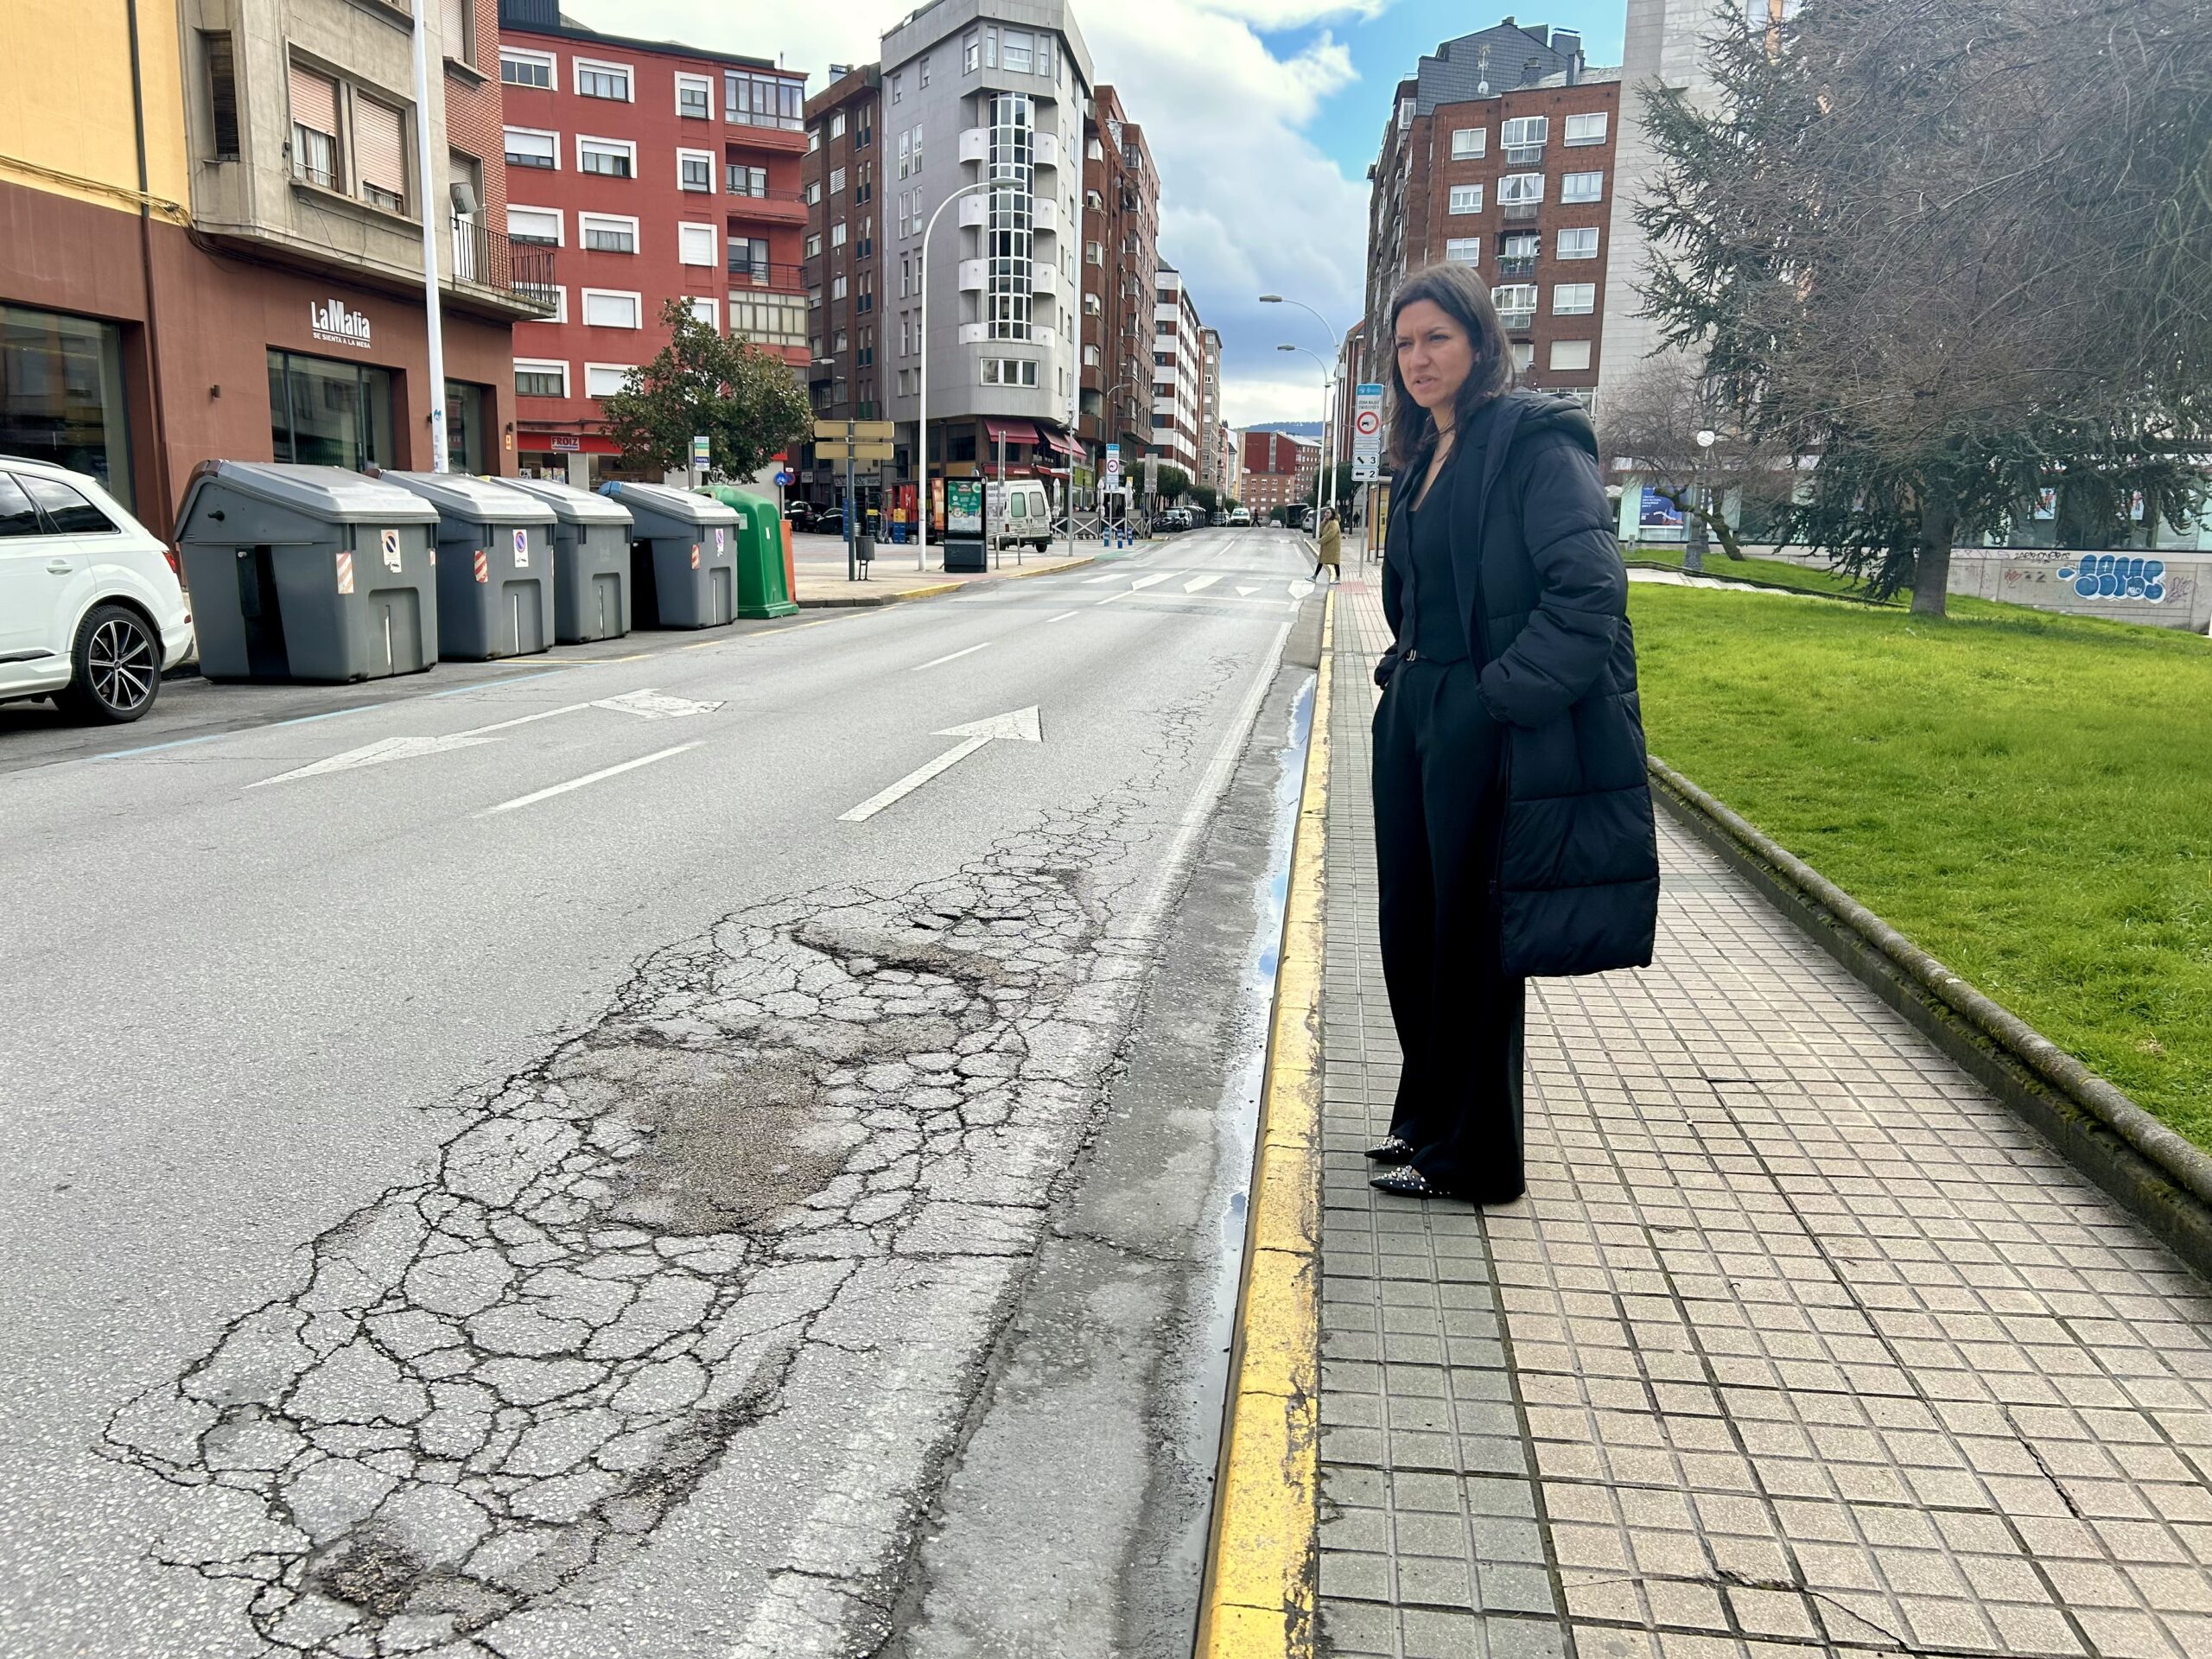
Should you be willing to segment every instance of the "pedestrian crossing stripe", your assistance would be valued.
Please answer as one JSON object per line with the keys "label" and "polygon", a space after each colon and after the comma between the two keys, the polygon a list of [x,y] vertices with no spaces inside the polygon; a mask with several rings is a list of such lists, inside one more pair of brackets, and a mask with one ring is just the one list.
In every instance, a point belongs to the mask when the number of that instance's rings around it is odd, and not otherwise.
{"label": "pedestrian crossing stripe", "polygon": [[340,594],[352,594],[354,591],[353,556],[351,551],[340,550],[336,553],[336,592]]}

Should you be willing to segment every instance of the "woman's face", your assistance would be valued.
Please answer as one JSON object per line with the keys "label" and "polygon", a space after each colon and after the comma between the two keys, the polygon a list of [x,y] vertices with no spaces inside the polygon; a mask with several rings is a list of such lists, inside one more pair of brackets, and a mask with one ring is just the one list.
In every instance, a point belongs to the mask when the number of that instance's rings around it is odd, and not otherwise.
{"label": "woman's face", "polygon": [[1417,300],[1399,313],[1395,324],[1395,365],[1408,393],[1416,403],[1432,413],[1452,404],[1474,365],[1474,345],[1468,334],[1447,312],[1430,300]]}

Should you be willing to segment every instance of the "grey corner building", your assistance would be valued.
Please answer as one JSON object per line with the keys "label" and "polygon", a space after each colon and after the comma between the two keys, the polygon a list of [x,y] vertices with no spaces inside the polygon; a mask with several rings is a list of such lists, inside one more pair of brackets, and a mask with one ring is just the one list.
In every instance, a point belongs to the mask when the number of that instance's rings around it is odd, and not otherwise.
{"label": "grey corner building", "polygon": [[[882,37],[882,299],[888,413],[899,426],[899,443],[918,456],[923,281],[926,280],[931,476],[977,474],[997,462],[1002,436],[1010,474],[1071,455],[1081,352],[1082,164],[1093,65],[1070,7],[1058,0],[935,0]],[[933,213],[964,185],[990,183],[947,207],[923,257],[924,233]]]}

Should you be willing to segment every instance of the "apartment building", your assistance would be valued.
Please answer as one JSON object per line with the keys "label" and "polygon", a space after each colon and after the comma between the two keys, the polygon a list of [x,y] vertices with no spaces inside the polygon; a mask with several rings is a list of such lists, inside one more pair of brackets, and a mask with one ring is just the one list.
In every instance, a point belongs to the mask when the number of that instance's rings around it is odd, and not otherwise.
{"label": "apartment building", "polygon": [[1259,519],[1281,506],[1313,502],[1320,445],[1281,432],[1253,428],[1241,435],[1240,481],[1236,498]]}
{"label": "apartment building", "polygon": [[517,442],[524,467],[587,483],[620,469],[614,445],[605,435],[601,400],[621,388],[629,368],[651,361],[671,337],[660,315],[665,301],[682,298],[703,321],[774,351],[800,373],[807,361],[808,314],[799,268],[807,213],[799,177],[805,148],[804,78],[779,70],[772,60],[601,34],[563,18],[556,0],[500,0],[498,67],[507,182],[506,232],[518,243],[562,251],[553,315],[517,327],[512,370],[519,411]]}
{"label": "apartment building", "polygon": [[444,0],[423,16],[434,69],[427,118],[435,186],[420,199],[411,16],[404,8],[321,0],[140,0],[132,12],[100,0],[17,0],[0,118],[0,446],[94,473],[156,531],[167,534],[194,465],[211,457],[428,468],[432,439],[423,273],[426,231],[441,282],[448,458],[474,471],[512,472],[512,326],[549,308],[553,256],[511,245],[497,218],[505,188],[497,86],[486,67],[497,37],[495,0]]}
{"label": "apartment building", "polygon": [[1155,333],[1153,315],[1157,276],[1160,181],[1142,127],[1129,118],[1115,86],[1097,87],[1085,127],[1080,439],[1096,454],[1105,442],[1117,442],[1125,459],[1142,455],[1152,442],[1148,403]]}
{"label": "apartment building", "polygon": [[896,476],[911,477],[918,449],[923,367],[924,284],[927,285],[928,443],[932,478],[994,474],[1064,476],[1084,453],[1072,434],[1081,365],[1079,252],[1085,234],[1082,178],[1086,107],[1093,94],[1090,57],[1066,0],[935,0],[882,36],[882,148],[891,155],[905,144],[906,176],[885,175],[889,198],[880,216],[878,342],[889,358],[886,411],[899,428]]}
{"label": "apartment building", "polygon": [[1437,262],[1465,263],[1483,273],[1507,329],[1522,382],[1594,402],[1601,369],[1611,246],[1621,207],[1614,164],[1622,72],[1587,67],[1577,32],[1507,22],[1440,44],[1399,87],[1370,177],[1371,188],[1363,378],[1386,379],[1389,301],[1408,274]]}
{"label": "apartment building", "polygon": [[1182,469],[1194,483],[1199,473],[1200,404],[1204,329],[1186,284],[1176,269],[1163,265],[1156,274],[1150,454]]}
{"label": "apartment building", "polygon": [[1198,465],[1194,478],[1199,485],[1225,492],[1231,489],[1232,480],[1221,467],[1221,385],[1223,340],[1219,330],[1208,327],[1199,331],[1199,366]]}
{"label": "apartment building", "polygon": [[[807,219],[801,276],[808,309],[810,399],[819,418],[872,420],[886,419],[884,387],[894,365],[880,338],[888,316],[877,311],[883,264],[877,247],[884,191],[905,192],[925,151],[925,137],[909,124],[893,135],[882,127],[882,79],[879,65],[849,68],[832,66],[833,80],[805,105],[807,150],[801,170]],[[842,499],[845,467],[817,461],[810,442],[804,451],[802,477],[804,497],[820,506]],[[903,292],[913,292],[912,252],[899,255]]]}

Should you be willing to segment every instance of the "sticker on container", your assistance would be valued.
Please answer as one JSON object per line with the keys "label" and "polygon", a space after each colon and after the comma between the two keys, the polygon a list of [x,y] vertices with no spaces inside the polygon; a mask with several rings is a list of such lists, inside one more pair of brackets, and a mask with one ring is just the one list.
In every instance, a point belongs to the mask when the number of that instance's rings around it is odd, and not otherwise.
{"label": "sticker on container", "polygon": [[381,552],[384,563],[390,571],[398,573],[403,569],[399,531],[387,527],[380,532]]}
{"label": "sticker on container", "polygon": [[693,543],[690,549],[690,568],[696,570],[699,569],[701,564],[701,544]]}
{"label": "sticker on container", "polygon": [[340,550],[336,553],[336,592],[340,594],[352,594],[354,591],[353,556],[351,551]]}
{"label": "sticker on container", "polygon": [[487,550],[479,549],[474,551],[474,577],[478,583],[489,583],[489,557]]}
{"label": "sticker on container", "polygon": [[727,532],[725,529],[718,526],[715,531],[715,543],[718,558],[726,550],[726,539]]}
{"label": "sticker on container", "polygon": [[527,529],[517,527],[512,532],[514,561],[517,569],[525,569],[529,568],[529,539]]}

